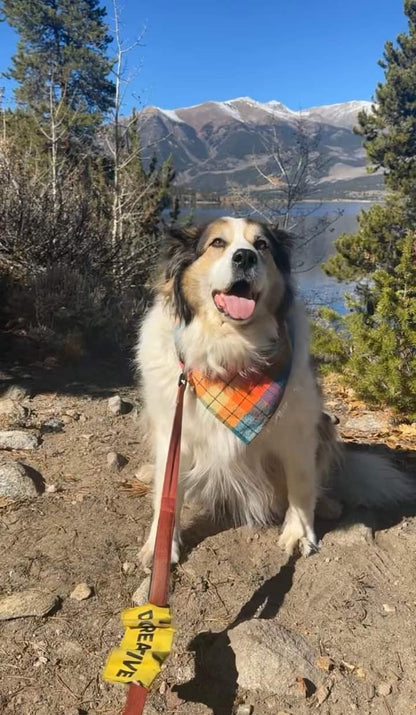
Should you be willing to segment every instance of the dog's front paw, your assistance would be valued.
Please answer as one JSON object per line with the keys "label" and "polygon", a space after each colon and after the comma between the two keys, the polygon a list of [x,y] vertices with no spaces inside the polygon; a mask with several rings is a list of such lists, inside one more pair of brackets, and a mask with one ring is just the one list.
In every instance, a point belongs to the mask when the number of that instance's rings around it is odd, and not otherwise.
{"label": "dog's front paw", "polygon": [[[139,553],[139,559],[143,567],[144,568],[148,568],[152,564],[154,553],[155,546],[155,542],[153,539],[149,538],[146,542],[142,548]],[[177,564],[180,559],[181,546],[181,542],[180,537],[175,534],[172,544],[171,555],[171,564]]]}
{"label": "dog's front paw", "polygon": [[319,546],[316,542],[316,538],[312,541],[306,538],[302,538],[299,542],[299,547],[302,555],[306,557],[310,556],[319,552]]}
{"label": "dog's front paw", "polygon": [[285,551],[288,556],[291,556],[300,540],[303,536],[303,530],[300,535],[292,529],[285,526],[282,533],[279,538],[279,546]]}
{"label": "dog's front paw", "polygon": [[286,516],[281,535],[279,539],[279,545],[284,549],[288,556],[292,555],[298,544],[300,551],[306,557],[318,551],[318,547],[315,535],[313,529],[309,526],[304,526],[298,514],[294,510],[289,509]]}

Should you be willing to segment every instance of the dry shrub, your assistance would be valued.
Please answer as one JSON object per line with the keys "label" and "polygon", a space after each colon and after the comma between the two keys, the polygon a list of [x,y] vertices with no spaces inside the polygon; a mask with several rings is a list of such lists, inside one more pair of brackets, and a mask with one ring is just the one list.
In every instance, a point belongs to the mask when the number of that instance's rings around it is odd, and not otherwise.
{"label": "dry shrub", "polygon": [[146,212],[146,223],[134,225],[122,244],[114,245],[111,239],[111,201],[102,166],[91,157],[83,165],[66,169],[61,178],[59,194],[54,196],[43,168],[28,167],[27,157],[19,155],[4,141],[0,141],[0,298],[3,315],[0,322],[11,330],[17,328],[50,351],[61,354],[67,359],[79,359],[86,352],[129,347],[136,336],[138,321],[149,299],[149,276],[157,259],[159,230],[156,220],[158,205],[155,199],[153,214]]}

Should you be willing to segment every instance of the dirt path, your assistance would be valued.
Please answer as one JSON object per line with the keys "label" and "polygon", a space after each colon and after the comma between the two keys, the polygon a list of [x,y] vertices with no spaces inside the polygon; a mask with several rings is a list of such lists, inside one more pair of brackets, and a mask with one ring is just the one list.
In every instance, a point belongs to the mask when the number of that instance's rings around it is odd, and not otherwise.
{"label": "dirt path", "polygon": [[[175,571],[172,607],[178,631],[168,664],[150,699],[147,714],[163,713],[232,715],[243,702],[257,715],[284,713],[299,715],[318,709],[324,714],[341,715],[351,712],[407,715],[416,711],[415,659],[416,585],[416,520],[412,513],[380,515],[364,512],[344,515],[342,524],[317,524],[323,542],[319,555],[287,562],[277,545],[278,527],[262,530],[215,528],[190,508],[186,509],[188,555]],[[107,366],[107,378],[98,384],[96,368],[87,379],[69,374],[33,375],[25,379],[33,395],[22,400],[29,412],[17,421],[34,432],[51,417],[65,422],[61,432],[44,432],[40,446],[33,452],[10,452],[7,456],[30,465],[43,476],[45,492],[28,502],[0,503],[0,597],[38,586],[59,596],[57,608],[48,616],[11,619],[0,624],[0,711],[6,715],[33,715],[121,713],[125,695],[124,688],[102,682],[100,674],[109,650],[121,640],[120,611],[131,603],[132,594],[145,576],[136,559],[151,517],[150,494],[140,494],[134,474],[147,457],[140,431],[136,406],[128,414],[115,416],[108,414],[108,396],[115,391],[137,405],[137,394],[124,378],[111,379],[111,366]],[[341,430],[348,441],[365,442],[394,456],[407,471],[415,471],[415,440],[412,428],[384,426],[382,414],[370,412],[339,387],[330,383],[329,408],[341,416]],[[79,602],[69,596],[75,586],[83,581],[93,589],[91,597]],[[112,450],[122,454],[128,461],[120,472],[108,467],[107,456]],[[366,416],[375,414],[370,431],[363,432]],[[12,382],[24,380],[21,374],[12,374]],[[287,645],[286,638],[295,638],[296,647]],[[10,425],[10,417],[4,418],[2,428]],[[316,682],[306,674],[316,673]],[[264,650],[266,634],[270,642]]]}

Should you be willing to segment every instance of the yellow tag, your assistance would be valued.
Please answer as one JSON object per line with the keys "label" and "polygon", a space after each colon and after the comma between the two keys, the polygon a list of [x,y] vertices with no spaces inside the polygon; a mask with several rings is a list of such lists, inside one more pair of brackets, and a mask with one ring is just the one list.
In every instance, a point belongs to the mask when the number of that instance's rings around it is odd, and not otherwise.
{"label": "yellow tag", "polygon": [[174,633],[174,629],[170,627],[165,628],[155,628],[152,632],[149,626],[144,629],[140,627],[134,628],[127,628],[120,645],[120,649],[127,650],[147,651],[151,649],[154,656],[159,659],[164,659],[163,655],[166,651],[170,653]]}
{"label": "yellow tag", "polygon": [[121,613],[122,623],[124,627],[134,627],[138,626],[143,622],[151,623],[153,625],[157,627],[163,627],[171,625],[171,617],[169,608],[165,607],[159,607],[149,603],[145,604],[145,605],[138,607],[126,609]]}
{"label": "yellow tag", "polygon": [[[161,665],[170,652],[172,645],[174,630],[170,625],[171,621],[169,608],[160,608],[151,604],[147,604],[138,608],[126,609],[122,614],[122,621],[127,627],[119,648],[112,650],[109,656],[103,672],[103,679],[122,683],[137,682],[148,688],[161,670]],[[133,628],[129,624],[134,624]]]}

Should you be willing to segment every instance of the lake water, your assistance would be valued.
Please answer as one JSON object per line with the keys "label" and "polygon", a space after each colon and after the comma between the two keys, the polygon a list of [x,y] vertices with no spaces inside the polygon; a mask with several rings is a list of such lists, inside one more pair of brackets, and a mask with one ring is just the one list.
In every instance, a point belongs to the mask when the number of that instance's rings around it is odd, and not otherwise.
{"label": "lake water", "polygon": [[[342,202],[338,203],[333,202],[316,205],[310,204],[301,204],[292,217],[292,231],[295,236],[294,267],[294,276],[299,290],[311,308],[323,305],[328,305],[341,312],[345,310],[343,297],[348,287],[325,275],[321,268],[322,263],[334,252],[333,243],[342,232],[353,233],[357,230],[357,217],[361,210],[370,207],[369,203]],[[217,208],[200,207],[194,211],[195,222],[206,222],[225,215],[232,215],[229,207]]]}

